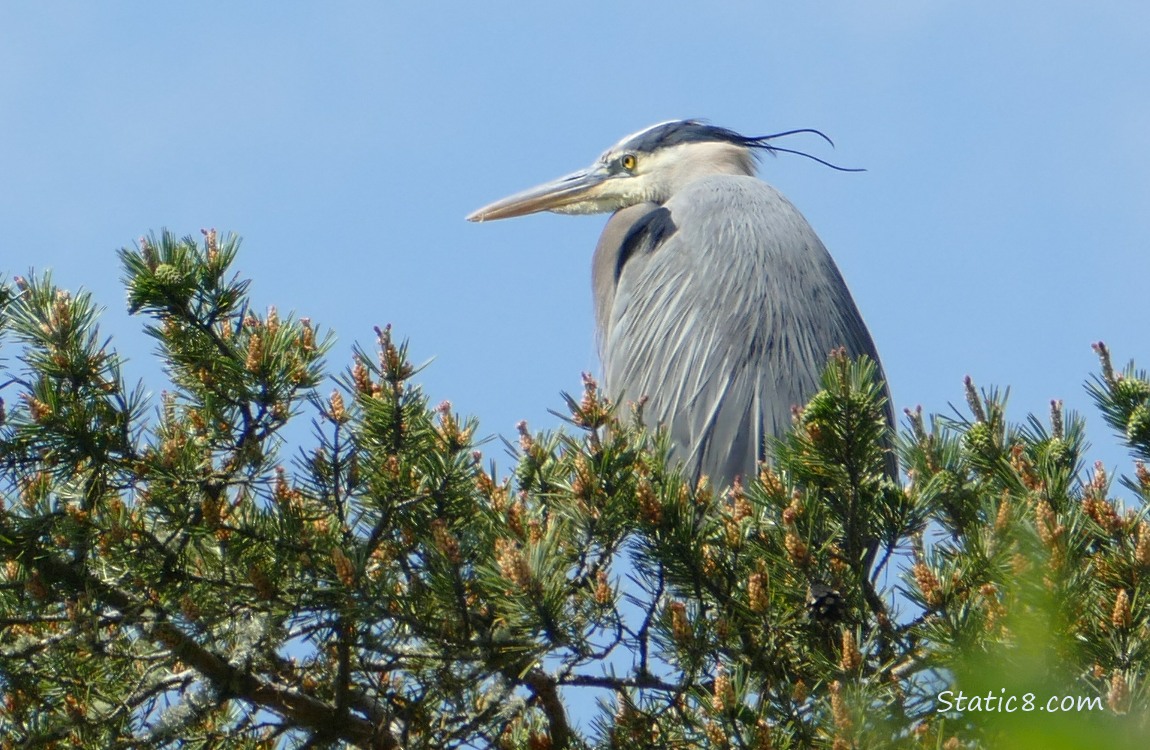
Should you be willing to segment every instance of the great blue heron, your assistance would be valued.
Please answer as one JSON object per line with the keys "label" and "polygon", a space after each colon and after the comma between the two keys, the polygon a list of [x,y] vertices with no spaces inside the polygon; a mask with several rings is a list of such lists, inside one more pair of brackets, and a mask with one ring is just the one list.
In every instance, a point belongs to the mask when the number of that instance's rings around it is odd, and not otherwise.
{"label": "great blue heron", "polygon": [[[600,238],[592,262],[592,279],[605,389],[609,394],[634,399],[646,396],[645,420],[666,426],[672,441],[672,457],[683,461],[689,476],[708,475],[717,487],[728,486],[737,476],[754,477],[768,436],[782,436],[791,426],[792,406],[804,404],[816,392],[830,351],[843,346],[852,358],[864,353],[878,363],[876,348],[835,263],[807,221],[779,191],[756,178],[756,156],[763,152],[790,151],[770,145],[774,136],[749,137],[692,119],[659,123],[620,140],[588,168],[488,205],[467,217],[472,221],[503,219],[543,211],[573,214],[613,212]],[[888,397],[888,423],[894,424]]]}

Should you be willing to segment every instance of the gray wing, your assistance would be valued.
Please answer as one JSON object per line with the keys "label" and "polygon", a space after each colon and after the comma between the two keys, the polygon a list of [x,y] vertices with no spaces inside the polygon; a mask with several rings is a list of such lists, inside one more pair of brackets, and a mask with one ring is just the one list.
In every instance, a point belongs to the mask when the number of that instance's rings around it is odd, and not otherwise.
{"label": "gray wing", "polygon": [[[684,462],[690,475],[708,474],[717,487],[726,486],[737,476],[753,476],[768,436],[780,436],[790,428],[792,406],[806,403],[816,390],[830,350],[843,346],[852,357],[863,353],[878,362],[874,344],[834,262],[801,213],[775,189],[752,177],[714,176],[694,181],[662,206],[647,203],[620,211],[609,221],[596,251],[593,269],[605,386],[611,395],[629,400],[648,397],[645,417],[650,426],[660,422],[669,429],[675,458]],[[888,397],[888,419],[893,420]]]}

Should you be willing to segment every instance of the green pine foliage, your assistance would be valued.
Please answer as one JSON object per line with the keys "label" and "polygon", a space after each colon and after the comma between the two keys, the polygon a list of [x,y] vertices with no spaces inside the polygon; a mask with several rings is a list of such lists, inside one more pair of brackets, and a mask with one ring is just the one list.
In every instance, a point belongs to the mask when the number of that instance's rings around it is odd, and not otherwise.
{"label": "green pine foliage", "polygon": [[[1150,379],[1132,366],[1118,374],[1100,343],[1101,374],[1087,385],[1101,412],[1136,458],[1117,500],[1114,476],[1088,459],[1082,419],[1054,403],[1047,419],[1008,420],[1005,396],[966,384],[967,414],[947,418],[908,411],[902,435],[891,436],[873,363],[832,353],[819,391],[758,475],[729,488],[687,483],[667,459],[667,441],[640,428],[642,404],[612,405],[588,376],[581,394],[567,398],[567,427],[551,433],[521,428],[507,476],[481,453],[477,422],[423,396],[405,346],[386,327],[335,376],[324,359],[332,339],[307,319],[253,310],[234,268],[239,242],[211,231],[200,242],[163,233],[120,252],[129,304],[154,339],[171,386],[156,399],[123,381],[120,358],[97,327],[98,308],[88,295],[58,289],[47,274],[0,286],[0,690],[0,748],[49,747],[320,748],[856,748],[1139,747],[1148,724],[1150,521],[1144,516],[1150,478]],[[890,476],[891,451],[896,449],[906,480]],[[311,419],[311,438],[285,425]]]}

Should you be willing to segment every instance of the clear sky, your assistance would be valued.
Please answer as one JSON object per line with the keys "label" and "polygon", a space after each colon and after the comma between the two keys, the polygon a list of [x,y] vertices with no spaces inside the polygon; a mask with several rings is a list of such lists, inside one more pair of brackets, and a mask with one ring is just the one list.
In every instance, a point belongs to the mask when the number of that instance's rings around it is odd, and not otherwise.
{"label": "clear sky", "polygon": [[555,426],[560,390],[578,391],[580,371],[597,369],[589,284],[589,257],[606,217],[536,216],[479,226],[463,216],[491,200],[583,166],[620,137],[659,120],[697,116],[753,136],[798,127],[818,127],[836,139],[835,152],[813,140],[787,143],[868,172],[844,175],[795,156],[766,159],[761,173],[799,205],[834,255],[879,346],[897,405],[944,412],[962,401],[962,376],[1010,388],[1015,420],[1056,398],[1090,413],[1095,455],[1126,471],[1125,455],[1094,414],[1081,383],[1097,368],[1089,343],[1104,338],[1122,363],[1133,356],[1150,366],[1144,299],[1150,272],[1150,3],[1016,1],[584,2],[240,3],[4,3],[0,16],[0,272],[52,269],[64,286],[89,288],[108,309],[103,328],[131,360],[129,374],[155,381],[150,343],[127,316],[114,251],[152,229],[197,234],[203,226],[244,235],[241,271],[254,279],[255,301],[308,316],[340,335],[332,360],[345,362],[354,340],[371,344],[373,325],[391,322],[419,360],[435,359],[420,379],[429,394],[481,419],[482,432],[510,434],[521,417],[536,427]]}

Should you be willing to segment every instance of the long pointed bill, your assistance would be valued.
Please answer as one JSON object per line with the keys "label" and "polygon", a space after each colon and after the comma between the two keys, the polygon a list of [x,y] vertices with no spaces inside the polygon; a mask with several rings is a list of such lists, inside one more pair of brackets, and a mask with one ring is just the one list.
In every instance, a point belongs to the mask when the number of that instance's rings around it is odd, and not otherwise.
{"label": "long pointed bill", "polygon": [[563,213],[592,213],[600,210],[596,204],[597,190],[609,176],[606,172],[592,168],[573,173],[548,183],[523,191],[480,208],[467,217],[468,221],[478,222],[515,217],[548,210]]}

